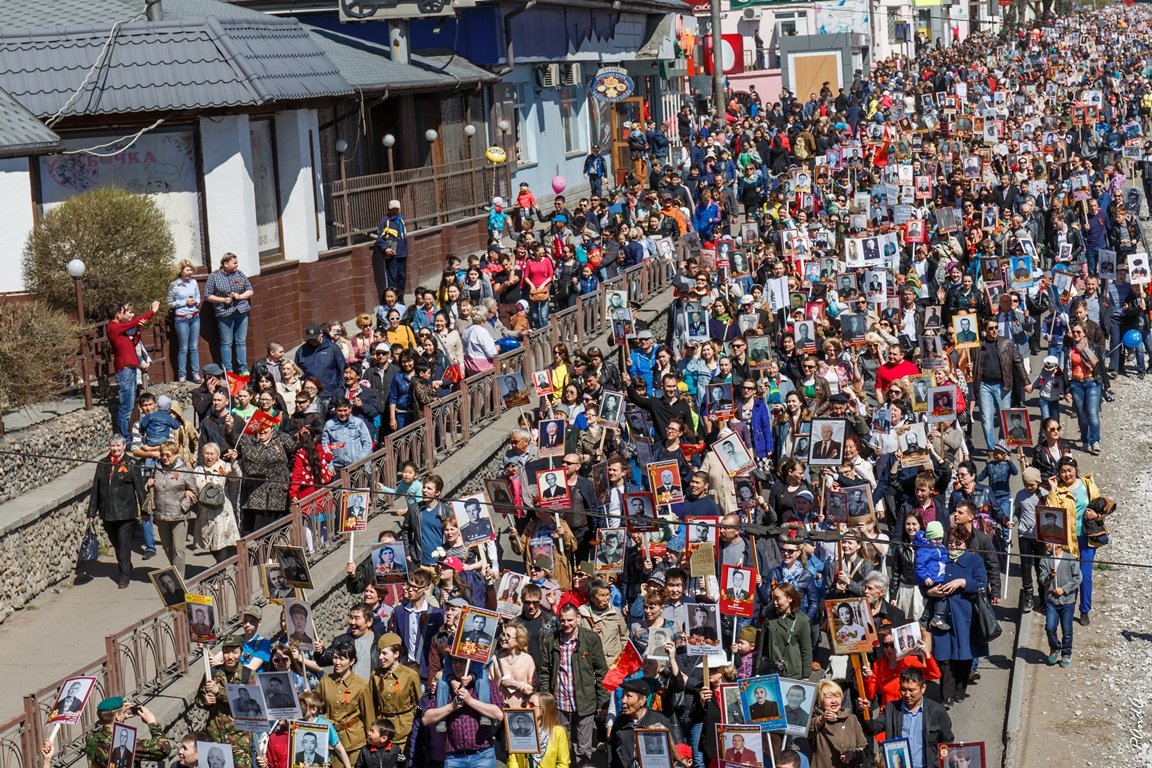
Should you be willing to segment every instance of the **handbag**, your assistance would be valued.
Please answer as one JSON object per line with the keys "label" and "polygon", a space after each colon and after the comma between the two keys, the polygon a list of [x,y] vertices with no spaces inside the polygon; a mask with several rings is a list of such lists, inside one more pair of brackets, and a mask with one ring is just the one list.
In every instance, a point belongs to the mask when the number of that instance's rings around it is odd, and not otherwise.
{"label": "handbag", "polygon": [[205,507],[218,509],[224,507],[225,503],[225,496],[224,489],[220,486],[210,482],[204,485],[200,490],[198,494],[197,500],[200,505]]}
{"label": "handbag", "polygon": [[89,522],[84,534],[77,553],[77,558],[78,562],[89,562],[96,561],[99,556],[99,545],[97,536],[93,524]]}
{"label": "handbag", "polygon": [[534,302],[544,302],[549,300],[550,296],[550,291],[549,287],[543,287],[545,288],[529,292],[529,299]]}
{"label": "handbag", "polygon": [[1002,634],[1002,628],[997,620],[990,600],[987,593],[986,589],[981,589],[973,600],[973,618],[974,630],[977,641],[984,644],[992,642]]}

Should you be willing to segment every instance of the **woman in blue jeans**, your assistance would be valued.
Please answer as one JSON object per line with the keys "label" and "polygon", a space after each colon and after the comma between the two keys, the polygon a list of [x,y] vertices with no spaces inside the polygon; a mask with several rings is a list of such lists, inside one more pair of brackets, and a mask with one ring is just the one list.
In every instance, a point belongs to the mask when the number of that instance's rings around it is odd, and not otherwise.
{"label": "woman in blue jeans", "polygon": [[1072,325],[1069,331],[1068,361],[1065,367],[1067,398],[1072,400],[1077,416],[1082,441],[1086,449],[1095,454],[1099,454],[1101,437],[1100,406],[1105,378],[1103,349],[1088,340],[1083,325],[1077,322]]}
{"label": "woman in blue jeans", "polygon": [[198,282],[193,278],[194,266],[190,260],[182,259],[177,266],[177,278],[170,284],[167,295],[167,303],[173,310],[173,316],[178,345],[177,367],[179,382],[188,381],[190,368],[192,381],[200,384],[198,344],[200,327],[200,317],[201,295]]}
{"label": "woman in blue jeans", "polygon": [[1081,580],[1078,599],[1081,625],[1086,626],[1091,622],[1089,616],[1092,606],[1093,568],[1096,550],[1083,532],[1084,519],[1094,520],[1099,517],[1096,511],[1089,509],[1089,504],[1101,495],[1091,474],[1079,477],[1077,461],[1069,455],[1058,460],[1056,478],[1047,499],[1047,505],[1065,509],[1069,520],[1074,522],[1080,561]]}

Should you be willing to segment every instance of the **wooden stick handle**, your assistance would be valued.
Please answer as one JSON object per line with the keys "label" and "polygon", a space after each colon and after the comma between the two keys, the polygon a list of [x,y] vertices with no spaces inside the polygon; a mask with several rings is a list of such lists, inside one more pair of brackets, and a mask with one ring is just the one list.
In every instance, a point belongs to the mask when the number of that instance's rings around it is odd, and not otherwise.
{"label": "wooden stick handle", "polygon": [[[861,658],[862,654],[854,653],[850,657],[853,668],[856,686],[861,699],[865,698],[865,693],[861,662]],[[870,720],[870,708],[866,704],[862,709],[861,713],[864,720]]]}

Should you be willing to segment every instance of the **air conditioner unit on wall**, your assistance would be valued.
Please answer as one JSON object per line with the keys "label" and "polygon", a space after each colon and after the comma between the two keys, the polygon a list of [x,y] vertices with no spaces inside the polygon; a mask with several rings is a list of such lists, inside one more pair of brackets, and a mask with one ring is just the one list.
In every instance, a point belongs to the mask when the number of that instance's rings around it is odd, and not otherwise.
{"label": "air conditioner unit on wall", "polygon": [[575,86],[581,84],[581,70],[580,63],[565,63],[560,66],[560,84],[564,86]]}
{"label": "air conditioner unit on wall", "polygon": [[761,12],[759,8],[751,7],[743,9],[743,20],[748,21],[755,21],[759,20],[761,16]]}
{"label": "air conditioner unit on wall", "polygon": [[556,63],[539,65],[536,70],[536,76],[538,84],[543,88],[555,88],[559,86],[560,80],[560,65]]}

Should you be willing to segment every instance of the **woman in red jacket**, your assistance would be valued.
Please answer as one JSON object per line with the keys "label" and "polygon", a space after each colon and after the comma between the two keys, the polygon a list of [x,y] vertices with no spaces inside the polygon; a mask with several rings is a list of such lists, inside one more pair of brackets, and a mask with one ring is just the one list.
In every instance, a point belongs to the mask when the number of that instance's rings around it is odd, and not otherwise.
{"label": "woman in red jacket", "polygon": [[[900,700],[900,675],[906,669],[915,667],[923,670],[925,681],[936,681],[940,679],[941,673],[937,664],[927,648],[914,651],[897,660],[896,639],[890,628],[879,630],[879,637],[882,654],[873,664],[871,669],[864,668],[864,688],[868,701],[858,700],[858,705],[871,703],[875,711],[881,711],[888,703]],[[931,637],[925,632],[924,638]]]}
{"label": "woman in red jacket", "polygon": [[[296,451],[294,457],[289,492],[290,501],[294,502],[306,498],[334,480],[331,451],[318,441],[310,428],[304,426],[296,434]],[[309,551],[313,550],[313,529],[318,529],[322,542],[327,540],[326,516],[322,511],[314,512],[304,510],[306,544]]]}

